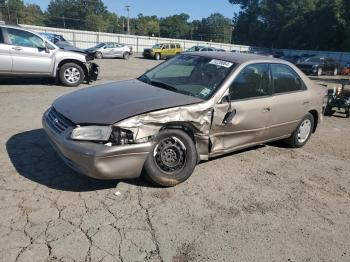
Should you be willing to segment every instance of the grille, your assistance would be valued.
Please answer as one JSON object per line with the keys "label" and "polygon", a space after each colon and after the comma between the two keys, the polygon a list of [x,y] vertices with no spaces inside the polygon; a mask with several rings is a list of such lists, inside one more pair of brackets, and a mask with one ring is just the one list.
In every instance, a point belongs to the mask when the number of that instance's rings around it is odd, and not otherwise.
{"label": "grille", "polygon": [[48,113],[46,119],[47,123],[53,131],[57,132],[56,133],[60,134],[65,131],[70,127],[74,127],[75,125],[70,121],[57,112],[54,108],[51,108]]}

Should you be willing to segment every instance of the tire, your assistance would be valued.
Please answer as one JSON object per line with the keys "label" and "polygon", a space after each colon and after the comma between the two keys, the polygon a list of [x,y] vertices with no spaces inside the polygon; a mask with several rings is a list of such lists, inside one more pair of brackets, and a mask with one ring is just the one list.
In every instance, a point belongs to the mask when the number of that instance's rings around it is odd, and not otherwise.
{"label": "tire", "polygon": [[156,53],[154,57],[155,60],[160,60],[161,58],[161,57],[160,53]]}
{"label": "tire", "polygon": [[62,65],[60,69],[59,70],[59,78],[62,84],[66,86],[73,87],[80,85],[84,80],[85,79],[85,75],[84,71],[81,66],[75,63],[67,63],[63,65]]}
{"label": "tire", "polygon": [[332,116],[333,113],[332,108],[333,107],[327,106],[326,107],[324,113],[325,116]]}
{"label": "tire", "polygon": [[314,126],[314,118],[312,114],[308,113],[299,124],[295,131],[293,133],[290,138],[286,139],[286,142],[293,148],[300,148],[304,146],[309,140],[312,134]]}
{"label": "tire", "polygon": [[168,129],[160,132],[158,136],[156,137],[155,142],[144,164],[144,175],[147,180],[156,185],[167,187],[172,187],[187,180],[192,174],[197,163],[197,151],[193,140],[183,131],[175,129]]}
{"label": "tire", "polygon": [[123,55],[123,59],[126,60],[128,60],[130,56],[131,55],[127,52],[126,51]]}
{"label": "tire", "polygon": [[345,109],[346,117],[346,118],[350,118],[350,107],[348,107]]}
{"label": "tire", "polygon": [[317,76],[322,76],[323,72],[322,68],[318,68],[317,73],[316,72]]}
{"label": "tire", "polygon": [[95,54],[95,58],[98,59],[102,59],[103,57],[102,53],[100,52],[96,52]]}
{"label": "tire", "polygon": [[338,69],[336,67],[333,72],[333,76],[337,76],[338,74]]}

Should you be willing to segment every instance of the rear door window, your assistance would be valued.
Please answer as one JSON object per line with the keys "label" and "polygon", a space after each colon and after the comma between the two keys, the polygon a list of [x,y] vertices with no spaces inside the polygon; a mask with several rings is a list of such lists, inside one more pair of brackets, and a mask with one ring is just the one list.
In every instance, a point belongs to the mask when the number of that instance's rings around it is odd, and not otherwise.
{"label": "rear door window", "polygon": [[180,44],[176,44],[176,48],[181,48]]}
{"label": "rear door window", "polygon": [[170,45],[171,49],[175,49],[175,44],[172,44]]}
{"label": "rear door window", "polygon": [[273,83],[274,93],[278,94],[298,91],[305,90],[305,86],[302,81],[298,74],[290,67],[288,65],[278,64],[271,64],[271,68],[272,76]]}
{"label": "rear door window", "polygon": [[231,100],[237,100],[253,98],[261,97],[270,95],[270,84],[269,69],[269,65],[261,63],[262,64],[255,64],[249,65],[243,69],[235,79],[230,87],[230,94]]}

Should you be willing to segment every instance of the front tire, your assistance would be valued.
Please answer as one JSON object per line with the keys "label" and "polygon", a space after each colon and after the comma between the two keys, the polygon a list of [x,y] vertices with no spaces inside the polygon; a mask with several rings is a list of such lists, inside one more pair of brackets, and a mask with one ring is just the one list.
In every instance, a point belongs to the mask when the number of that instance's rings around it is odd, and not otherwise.
{"label": "front tire", "polygon": [[62,84],[66,86],[73,87],[75,87],[79,85],[83,82],[85,78],[85,74],[84,71],[81,66],[75,63],[67,63],[63,65],[62,65],[59,71],[59,78]]}
{"label": "front tire", "polygon": [[309,140],[313,131],[315,122],[314,118],[312,114],[308,113],[303,119],[300,123],[297,128],[293,133],[290,138],[286,139],[286,142],[293,148],[300,148],[304,146]]}
{"label": "front tire", "polygon": [[156,53],[154,57],[154,59],[158,61],[159,59],[160,61],[161,57],[160,53]]}
{"label": "front tire", "polygon": [[158,136],[156,137],[155,142],[148,156],[144,165],[144,175],[147,180],[159,186],[170,187],[174,186],[187,180],[192,174],[197,163],[197,151],[193,140],[183,131],[175,129],[168,129],[160,132]]}

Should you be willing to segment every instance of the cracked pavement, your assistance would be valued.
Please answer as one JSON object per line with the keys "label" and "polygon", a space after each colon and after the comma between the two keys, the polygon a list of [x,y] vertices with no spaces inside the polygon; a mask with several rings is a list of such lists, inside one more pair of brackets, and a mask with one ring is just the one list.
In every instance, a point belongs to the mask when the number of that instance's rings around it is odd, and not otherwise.
{"label": "cracked pavement", "polygon": [[[79,175],[66,166],[50,146],[41,127],[41,116],[55,98],[74,89],[55,85],[46,80],[0,79],[0,141],[2,145],[0,151],[0,261],[175,261],[350,261],[350,139],[350,120],[338,116],[327,117],[308,145],[304,149],[292,150],[279,143],[261,146],[201,163],[188,181],[174,188],[155,188],[141,179],[126,181],[98,181]],[[128,61],[113,59],[100,61],[102,74],[99,83],[137,76],[159,62],[135,58]]]}

